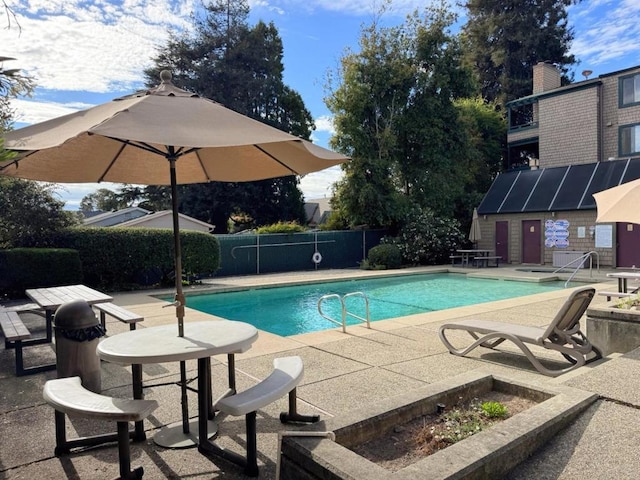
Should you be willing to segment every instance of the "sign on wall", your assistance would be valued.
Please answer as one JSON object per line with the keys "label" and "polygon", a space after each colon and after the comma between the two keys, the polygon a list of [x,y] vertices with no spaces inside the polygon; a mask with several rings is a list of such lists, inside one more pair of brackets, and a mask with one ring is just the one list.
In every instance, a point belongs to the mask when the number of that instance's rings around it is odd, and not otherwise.
{"label": "sign on wall", "polygon": [[552,248],[552,247],[561,248],[567,248],[569,245],[569,230],[570,222],[564,219],[556,220],[549,219],[545,221],[545,247]]}
{"label": "sign on wall", "polygon": [[613,225],[595,225],[595,248],[612,248],[613,244],[612,238],[613,238]]}

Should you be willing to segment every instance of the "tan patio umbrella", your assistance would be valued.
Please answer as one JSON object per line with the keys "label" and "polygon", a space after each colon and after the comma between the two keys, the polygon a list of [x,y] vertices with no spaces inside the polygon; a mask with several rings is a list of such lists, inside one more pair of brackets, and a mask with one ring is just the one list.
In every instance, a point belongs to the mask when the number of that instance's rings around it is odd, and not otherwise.
{"label": "tan patio umbrella", "polygon": [[481,230],[478,215],[477,208],[474,208],[473,213],[471,226],[469,235],[469,239],[475,246],[481,238]]}
{"label": "tan patio umbrella", "polygon": [[[179,336],[184,336],[185,301],[182,285],[182,269],[178,214],[177,184],[199,183],[213,181],[252,181],[290,175],[300,175],[324,169],[345,162],[348,158],[234,112],[215,102],[177,88],[171,82],[171,72],[162,71],[160,85],[101,105],[10,132],[4,136],[6,149],[18,152],[17,158],[0,164],[0,174],[20,178],[59,183],[108,182],[154,185],[171,185],[174,240],[176,289],[175,302]],[[189,432],[186,392],[186,367],[180,362],[184,434]]]}
{"label": "tan patio umbrella", "polygon": [[596,222],[623,222],[640,224],[640,179],[639,179],[602,191],[593,195],[597,206],[597,217]]}
{"label": "tan patio umbrella", "polygon": [[183,337],[184,299],[181,280],[182,269],[178,217],[177,184],[199,183],[213,181],[252,181],[291,175],[300,175],[324,169],[345,162],[348,158],[234,112],[217,103],[180,89],[172,85],[170,72],[162,71],[160,85],[101,105],[10,132],[4,136],[5,148],[19,153],[17,158],[0,165],[0,174],[34,180],[60,183],[111,182],[152,185],[171,185],[174,235],[175,239],[176,307],[179,335]]}

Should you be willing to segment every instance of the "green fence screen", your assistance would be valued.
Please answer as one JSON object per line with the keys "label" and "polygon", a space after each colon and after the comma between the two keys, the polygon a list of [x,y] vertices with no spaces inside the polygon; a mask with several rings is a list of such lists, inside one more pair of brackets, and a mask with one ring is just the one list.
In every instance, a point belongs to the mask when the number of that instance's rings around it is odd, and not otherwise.
{"label": "green fence screen", "polygon": [[227,276],[266,273],[328,269],[357,268],[372,247],[377,246],[386,232],[382,230],[361,231],[324,231],[289,234],[239,235],[215,235],[220,242],[221,254],[221,267],[215,276]]}

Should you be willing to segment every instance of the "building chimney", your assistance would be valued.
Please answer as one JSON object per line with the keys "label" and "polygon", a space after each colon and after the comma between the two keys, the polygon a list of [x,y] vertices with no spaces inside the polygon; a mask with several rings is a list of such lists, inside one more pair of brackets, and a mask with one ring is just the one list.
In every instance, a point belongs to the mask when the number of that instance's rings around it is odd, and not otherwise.
{"label": "building chimney", "polygon": [[555,89],[561,87],[561,77],[560,72],[553,64],[546,62],[540,62],[533,66],[533,94],[536,94]]}

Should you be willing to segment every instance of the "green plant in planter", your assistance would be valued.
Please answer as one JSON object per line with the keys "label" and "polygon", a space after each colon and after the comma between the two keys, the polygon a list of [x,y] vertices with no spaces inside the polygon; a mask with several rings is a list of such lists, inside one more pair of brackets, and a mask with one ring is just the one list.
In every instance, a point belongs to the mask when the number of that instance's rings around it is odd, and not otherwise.
{"label": "green plant in planter", "polygon": [[622,298],[616,303],[615,307],[621,309],[631,309],[631,307],[635,307],[640,306],[640,293],[635,296],[630,297]]}
{"label": "green plant in planter", "polygon": [[489,418],[503,418],[507,416],[508,412],[506,406],[499,402],[489,401],[481,404],[481,410],[484,415]]}

